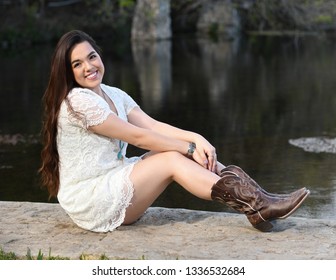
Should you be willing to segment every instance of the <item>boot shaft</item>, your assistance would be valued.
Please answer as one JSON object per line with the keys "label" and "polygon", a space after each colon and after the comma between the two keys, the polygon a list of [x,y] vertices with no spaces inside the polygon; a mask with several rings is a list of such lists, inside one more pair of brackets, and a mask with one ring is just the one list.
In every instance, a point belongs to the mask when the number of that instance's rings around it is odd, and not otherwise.
{"label": "boot shaft", "polygon": [[245,214],[253,226],[258,229],[266,232],[272,228],[270,221],[277,219],[282,219],[287,217],[295,211],[299,207],[309,194],[309,191],[303,188],[288,195],[284,196],[270,195],[252,180],[244,176],[242,177],[229,169],[224,169],[219,180],[213,185],[211,192],[211,198],[226,204],[233,209],[241,213]]}

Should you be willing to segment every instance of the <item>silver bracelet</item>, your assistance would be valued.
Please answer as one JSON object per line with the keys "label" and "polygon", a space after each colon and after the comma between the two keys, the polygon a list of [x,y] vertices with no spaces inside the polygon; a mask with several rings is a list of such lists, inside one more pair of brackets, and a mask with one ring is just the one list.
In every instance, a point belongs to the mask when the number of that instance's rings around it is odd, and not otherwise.
{"label": "silver bracelet", "polygon": [[190,142],[189,144],[189,148],[187,154],[188,157],[192,157],[193,154],[196,148],[196,144],[194,142]]}

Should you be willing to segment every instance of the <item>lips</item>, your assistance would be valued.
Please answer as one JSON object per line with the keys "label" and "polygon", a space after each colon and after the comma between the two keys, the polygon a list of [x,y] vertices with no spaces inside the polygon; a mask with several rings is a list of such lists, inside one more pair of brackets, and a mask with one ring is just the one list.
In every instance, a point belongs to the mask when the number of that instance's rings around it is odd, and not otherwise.
{"label": "lips", "polygon": [[93,80],[97,78],[98,72],[99,71],[96,71],[90,74],[85,77],[86,79]]}

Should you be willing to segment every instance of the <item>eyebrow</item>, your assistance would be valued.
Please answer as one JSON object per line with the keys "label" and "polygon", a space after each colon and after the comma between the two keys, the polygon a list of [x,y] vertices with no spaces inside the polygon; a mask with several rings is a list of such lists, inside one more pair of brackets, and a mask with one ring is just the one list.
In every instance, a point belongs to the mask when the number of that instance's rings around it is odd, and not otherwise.
{"label": "eyebrow", "polygon": [[[71,65],[75,63],[80,61],[80,59],[76,59],[72,61],[71,64]],[[89,57],[93,54],[97,52],[96,51],[92,51],[86,56]]]}

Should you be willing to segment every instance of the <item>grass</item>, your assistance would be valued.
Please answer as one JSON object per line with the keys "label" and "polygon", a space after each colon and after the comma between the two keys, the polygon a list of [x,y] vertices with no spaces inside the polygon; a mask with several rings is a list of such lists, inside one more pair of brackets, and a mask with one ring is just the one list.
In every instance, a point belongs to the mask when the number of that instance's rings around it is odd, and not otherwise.
{"label": "grass", "polygon": [[45,256],[40,249],[37,255],[37,256],[34,257],[31,252],[30,248],[27,249],[27,253],[25,257],[19,257],[13,252],[5,252],[1,247],[0,249],[0,260],[69,260],[69,258],[62,257],[58,256],[52,256],[51,253],[51,249],[49,249],[49,253],[48,256]]}
{"label": "grass", "polygon": [[[70,260],[70,258],[58,256],[52,256],[51,253],[51,249],[49,249],[49,253],[47,256],[42,253],[41,248],[38,252],[36,256],[33,256],[29,247],[27,250],[27,253],[25,257],[19,257],[13,252],[5,252],[0,246],[0,260]],[[123,258],[111,258],[113,259],[108,258],[105,254],[99,255],[94,255],[86,254],[82,253],[79,257],[79,260],[123,260]],[[142,256],[138,259],[142,260],[145,260],[145,256]]]}
{"label": "grass", "polygon": [[18,259],[15,254],[16,253],[11,252],[7,253],[2,250],[2,248],[0,248],[0,260],[14,260]]}

